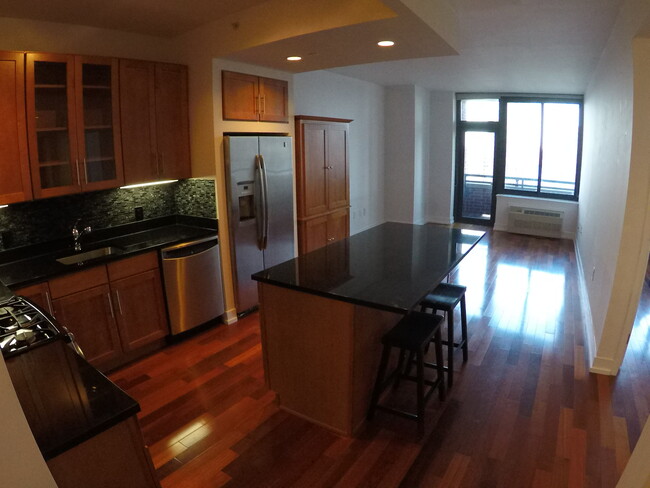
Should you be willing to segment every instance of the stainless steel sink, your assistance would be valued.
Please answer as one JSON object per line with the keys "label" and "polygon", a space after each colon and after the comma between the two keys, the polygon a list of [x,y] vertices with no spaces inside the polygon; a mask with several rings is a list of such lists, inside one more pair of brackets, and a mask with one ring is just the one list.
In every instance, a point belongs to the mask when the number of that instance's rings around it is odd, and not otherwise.
{"label": "stainless steel sink", "polygon": [[120,255],[124,253],[123,249],[111,246],[101,248],[76,254],[57,259],[56,261],[65,265],[70,265],[90,261],[96,259],[113,255]]}

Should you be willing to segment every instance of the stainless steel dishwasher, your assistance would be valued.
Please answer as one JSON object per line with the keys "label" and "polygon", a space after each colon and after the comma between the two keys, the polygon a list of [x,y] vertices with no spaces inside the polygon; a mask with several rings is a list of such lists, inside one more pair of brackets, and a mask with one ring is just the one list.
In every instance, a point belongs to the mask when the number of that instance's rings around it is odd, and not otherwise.
{"label": "stainless steel dishwasher", "polygon": [[172,335],[178,334],[216,318],[224,313],[224,306],[218,236],[210,237],[187,242],[161,249],[163,275]]}

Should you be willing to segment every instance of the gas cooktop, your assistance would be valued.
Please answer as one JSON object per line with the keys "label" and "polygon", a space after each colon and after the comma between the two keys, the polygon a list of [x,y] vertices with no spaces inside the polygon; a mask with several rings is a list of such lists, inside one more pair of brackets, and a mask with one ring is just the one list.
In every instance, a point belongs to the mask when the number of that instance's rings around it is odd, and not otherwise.
{"label": "gas cooktop", "polygon": [[20,297],[13,297],[0,303],[0,349],[4,357],[9,357],[25,351],[31,348],[46,344],[61,337],[61,333],[48,317],[35,306],[25,299]]}

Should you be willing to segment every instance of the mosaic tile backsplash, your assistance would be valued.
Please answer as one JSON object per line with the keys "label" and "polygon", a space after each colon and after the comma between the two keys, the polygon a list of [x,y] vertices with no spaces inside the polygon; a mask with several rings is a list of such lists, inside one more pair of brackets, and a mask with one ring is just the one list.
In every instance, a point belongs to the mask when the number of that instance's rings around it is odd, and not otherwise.
{"label": "mosaic tile backsplash", "polygon": [[65,196],[16,204],[0,209],[0,250],[45,242],[69,236],[72,225],[77,219],[81,219],[81,225],[99,229],[135,222],[135,207],[142,207],[144,220],[172,215],[186,215],[210,218],[216,218],[215,186],[213,180],[189,179],[169,184],[129,189],[116,189]]}

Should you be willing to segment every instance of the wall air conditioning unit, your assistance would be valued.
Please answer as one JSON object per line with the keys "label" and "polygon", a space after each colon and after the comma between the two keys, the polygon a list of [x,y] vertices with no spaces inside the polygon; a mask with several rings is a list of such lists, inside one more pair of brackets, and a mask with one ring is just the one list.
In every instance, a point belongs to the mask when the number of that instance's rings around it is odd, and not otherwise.
{"label": "wall air conditioning unit", "polygon": [[510,206],[508,216],[508,231],[515,233],[560,238],[562,235],[562,230],[564,215],[563,211],[548,210]]}

